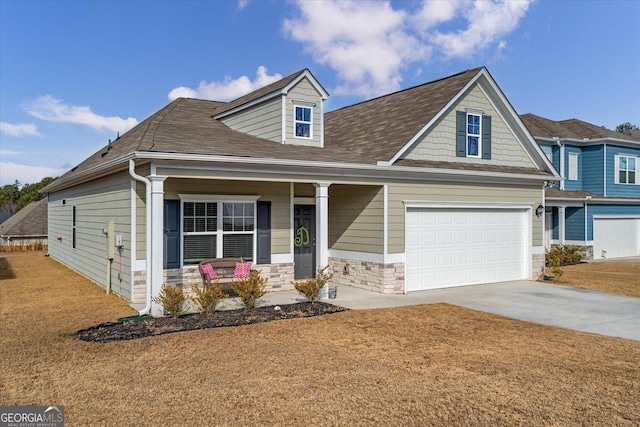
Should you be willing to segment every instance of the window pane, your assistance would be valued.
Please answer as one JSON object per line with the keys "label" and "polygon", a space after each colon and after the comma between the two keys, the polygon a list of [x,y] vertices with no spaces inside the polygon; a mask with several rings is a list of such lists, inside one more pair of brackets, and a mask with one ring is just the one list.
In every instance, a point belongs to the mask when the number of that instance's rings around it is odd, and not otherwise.
{"label": "window pane", "polygon": [[205,216],[206,208],[206,204],[204,203],[195,203],[195,215],[198,216]]}
{"label": "window pane", "polygon": [[470,136],[468,138],[468,153],[466,153],[470,156],[477,156],[478,154],[478,137],[474,137]]}
{"label": "window pane", "polygon": [[627,157],[619,157],[619,169],[623,169],[626,170],[627,168]]}
{"label": "window pane", "polygon": [[628,174],[628,183],[631,184],[635,184],[636,182],[636,175],[635,171],[629,171]]}
{"label": "window pane", "polygon": [[205,259],[216,257],[216,235],[190,235],[188,236],[184,236],[184,264],[195,264]]}
{"label": "window pane", "polygon": [[207,216],[212,217],[216,217],[217,215],[217,203],[207,203]]}
{"label": "window pane", "polygon": [[207,218],[207,232],[216,232],[217,230],[217,223],[216,218]]}
{"label": "window pane", "polygon": [[628,159],[628,170],[632,170],[635,171],[636,169],[636,158],[630,157]]}
{"label": "window pane", "polygon": [[195,231],[198,232],[204,232],[206,231],[205,226],[205,222],[206,224],[205,218],[196,218],[195,221]]}
{"label": "window pane", "polygon": [[223,237],[223,257],[241,257],[247,261],[253,261],[253,234],[247,234],[239,235],[233,234],[228,234]]}
{"label": "window pane", "polygon": [[627,175],[626,171],[620,170],[619,173],[619,183],[627,183]]}
{"label": "window pane", "polygon": [[303,109],[300,107],[295,107],[295,116],[296,120],[302,120],[303,114]]}
{"label": "window pane", "polygon": [[296,123],[296,136],[301,137],[310,137],[310,124]]}
{"label": "window pane", "polygon": [[194,203],[186,203],[185,201],[184,206],[184,216],[194,216],[195,212]]}
{"label": "window pane", "polygon": [[195,231],[195,222],[193,218],[189,218],[185,217],[183,220],[183,224],[184,232],[191,232]]}

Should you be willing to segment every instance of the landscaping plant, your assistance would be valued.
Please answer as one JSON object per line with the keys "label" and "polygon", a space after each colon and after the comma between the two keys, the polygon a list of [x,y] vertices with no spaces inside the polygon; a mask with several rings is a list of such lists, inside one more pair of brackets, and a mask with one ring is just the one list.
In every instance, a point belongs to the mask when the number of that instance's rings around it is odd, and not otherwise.
{"label": "landscaping plant", "polygon": [[318,301],[320,295],[320,291],[332,277],[332,274],[327,272],[329,265],[318,269],[315,278],[305,278],[304,280],[293,282],[295,289],[306,297],[312,302]]}
{"label": "landscaping plant", "polygon": [[223,292],[221,286],[216,283],[212,283],[210,287],[205,287],[201,288],[194,284],[191,285],[191,288],[196,295],[190,299],[200,307],[200,311],[204,314],[211,314],[215,312],[216,308],[221,301],[229,297],[227,294]]}
{"label": "landscaping plant", "polygon": [[560,279],[564,273],[564,271],[561,267],[569,265],[577,264],[582,260],[582,256],[579,252],[579,246],[573,245],[567,245],[565,246],[556,246],[551,250],[546,252],[545,256],[547,268],[549,267],[556,280]]}
{"label": "landscaping plant", "polygon": [[248,277],[236,279],[231,283],[231,287],[238,295],[245,308],[254,308],[256,301],[267,293],[266,284],[268,279],[262,278],[257,270],[252,270]]}
{"label": "landscaping plant", "polygon": [[181,286],[171,287],[165,283],[162,287],[159,296],[152,299],[155,302],[162,305],[164,309],[171,317],[176,318],[185,313],[186,311],[186,306],[187,298]]}

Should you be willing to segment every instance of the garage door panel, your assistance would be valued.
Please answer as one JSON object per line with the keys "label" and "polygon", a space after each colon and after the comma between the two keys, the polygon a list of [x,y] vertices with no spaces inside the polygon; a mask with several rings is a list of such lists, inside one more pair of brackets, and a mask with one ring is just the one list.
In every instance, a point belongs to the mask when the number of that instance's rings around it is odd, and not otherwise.
{"label": "garage door panel", "polygon": [[640,255],[640,218],[594,218],[593,222],[594,244],[594,259],[636,256]]}
{"label": "garage door panel", "polygon": [[[524,210],[489,210],[431,209],[415,210],[409,209],[407,213],[406,228],[406,291],[467,285],[525,278],[526,266],[526,215]],[[422,237],[414,239],[415,234]]]}

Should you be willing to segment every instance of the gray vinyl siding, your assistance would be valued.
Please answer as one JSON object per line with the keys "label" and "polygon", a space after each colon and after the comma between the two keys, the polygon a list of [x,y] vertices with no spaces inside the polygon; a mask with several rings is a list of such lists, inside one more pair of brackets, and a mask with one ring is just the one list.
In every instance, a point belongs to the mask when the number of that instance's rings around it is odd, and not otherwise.
{"label": "gray vinyl siding", "polygon": [[[131,190],[130,178],[126,171],[113,175],[95,180],[91,182],[57,192],[49,194],[49,216],[48,223],[50,239],[49,252],[50,256],[65,265],[104,287],[107,285],[108,264],[107,255],[107,238],[103,231],[110,219],[115,222],[115,233],[124,236],[124,250],[121,257],[116,250],[111,273],[111,288],[113,292],[131,301],[131,234],[130,230],[131,212]],[[76,206],[76,249],[72,248],[72,209]],[[122,283],[117,278],[119,270],[123,272]],[[59,236],[62,240],[58,241]]]}
{"label": "gray vinyl siding", "polygon": [[[536,167],[517,138],[495,109],[489,100],[476,84],[433,125],[409,150],[403,157],[407,159],[479,164],[486,164],[519,167]],[[483,111],[485,116],[491,116],[491,160],[481,158],[467,157],[456,157],[456,111],[466,111],[467,108],[479,109]]]}
{"label": "gray vinyl siding", "polygon": [[[303,78],[300,82],[290,89],[285,100],[285,112],[286,124],[285,128],[286,144],[322,147],[321,132],[322,96],[314,87],[307,78]],[[298,138],[294,137],[294,101],[302,101],[316,104],[312,109],[312,138],[308,139]]]}
{"label": "gray vinyl siding", "polygon": [[[483,203],[509,203],[530,204],[533,208],[542,202],[542,191],[541,186],[526,186],[487,184],[431,183],[427,184],[391,184],[388,188],[388,253],[404,253],[405,249],[405,209],[403,201],[446,202]],[[542,219],[535,216],[532,208],[532,246],[542,246]]]}
{"label": "gray vinyl siding", "polygon": [[383,187],[361,186],[331,185],[329,189],[329,249],[363,252],[383,254],[383,222],[384,210]]}
{"label": "gray vinyl siding", "polygon": [[279,96],[232,115],[221,119],[222,122],[232,129],[258,137],[270,140],[275,142],[282,143],[282,104],[281,97]]}
{"label": "gray vinyl siding", "polygon": [[170,178],[164,182],[165,199],[179,199],[178,194],[223,195],[237,196],[242,195],[251,195],[260,196],[259,201],[271,201],[271,246],[272,254],[287,254],[291,252],[290,217],[290,188],[289,183],[259,182],[249,181],[183,179]]}

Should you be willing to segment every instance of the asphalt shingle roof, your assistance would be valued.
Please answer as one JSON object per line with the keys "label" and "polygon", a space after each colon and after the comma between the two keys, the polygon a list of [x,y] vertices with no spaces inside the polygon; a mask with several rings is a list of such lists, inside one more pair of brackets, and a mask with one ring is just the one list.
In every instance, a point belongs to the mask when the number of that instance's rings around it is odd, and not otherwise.
{"label": "asphalt shingle roof", "polygon": [[614,131],[576,119],[571,119],[560,121],[556,121],[548,119],[529,113],[520,116],[525,125],[534,137],[550,138],[557,137],[561,138],[582,139],[586,138],[593,139],[608,138],[640,142],[640,138],[635,137],[631,135]]}
{"label": "asphalt shingle roof", "polygon": [[33,202],[26,206],[0,225],[0,235],[5,237],[8,236],[46,236],[48,233],[48,200],[46,198]]}

